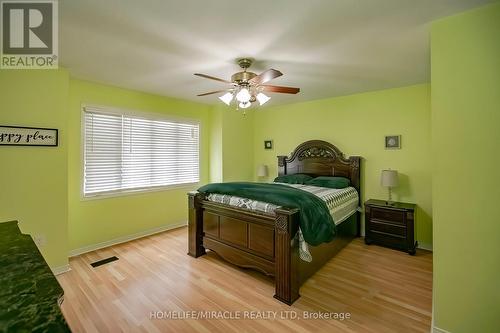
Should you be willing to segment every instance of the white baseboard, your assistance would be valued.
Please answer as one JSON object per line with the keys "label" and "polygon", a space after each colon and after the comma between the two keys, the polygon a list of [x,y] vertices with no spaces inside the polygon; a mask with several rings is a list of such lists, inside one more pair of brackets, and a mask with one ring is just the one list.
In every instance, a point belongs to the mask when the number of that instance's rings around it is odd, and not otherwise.
{"label": "white baseboard", "polygon": [[433,326],[432,329],[432,333],[452,333],[448,331],[437,327],[435,326]]}
{"label": "white baseboard", "polygon": [[71,270],[71,269],[68,263],[65,265],[52,268],[51,269],[54,275],[56,275],[56,276],[67,272]]}
{"label": "white baseboard", "polygon": [[417,248],[429,251],[433,252],[433,248],[432,244],[422,243],[419,242]]}
{"label": "white baseboard", "polygon": [[86,246],[69,251],[69,257],[74,257],[82,254],[122,243],[148,236],[158,233],[182,227],[187,225],[187,222],[183,222],[176,224],[172,225],[172,224],[162,226],[151,229],[146,230],[133,234],[120,237],[110,240]]}

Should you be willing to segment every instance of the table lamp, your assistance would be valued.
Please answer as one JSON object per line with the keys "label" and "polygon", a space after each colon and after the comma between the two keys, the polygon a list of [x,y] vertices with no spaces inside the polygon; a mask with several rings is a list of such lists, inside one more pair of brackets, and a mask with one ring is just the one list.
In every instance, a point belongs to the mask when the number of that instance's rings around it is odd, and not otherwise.
{"label": "table lamp", "polygon": [[260,177],[267,177],[268,175],[268,169],[267,165],[262,165],[264,164],[260,165],[259,166],[257,172],[257,176]]}

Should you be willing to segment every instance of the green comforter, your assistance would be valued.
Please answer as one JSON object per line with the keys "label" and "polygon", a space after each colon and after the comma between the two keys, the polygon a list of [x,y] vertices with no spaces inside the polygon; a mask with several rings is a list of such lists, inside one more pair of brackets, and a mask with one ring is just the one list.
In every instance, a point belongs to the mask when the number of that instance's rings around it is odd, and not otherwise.
{"label": "green comforter", "polygon": [[316,196],[308,192],[281,184],[265,183],[235,182],[227,183],[214,183],[203,186],[197,190],[203,193],[214,193],[231,195],[266,202],[285,207],[292,208],[298,208],[300,211],[300,227],[306,242],[311,245],[318,245],[324,242],[328,242],[332,240],[336,233],[336,226],[330,214],[325,202]]}

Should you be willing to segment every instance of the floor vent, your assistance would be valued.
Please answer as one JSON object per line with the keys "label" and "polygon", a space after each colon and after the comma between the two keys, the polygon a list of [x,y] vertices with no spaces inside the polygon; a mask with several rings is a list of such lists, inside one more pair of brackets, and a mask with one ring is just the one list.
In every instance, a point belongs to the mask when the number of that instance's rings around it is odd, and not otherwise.
{"label": "floor vent", "polygon": [[112,262],[117,260],[120,259],[115,256],[114,256],[104,259],[91,263],[91,266],[95,268],[96,267]]}

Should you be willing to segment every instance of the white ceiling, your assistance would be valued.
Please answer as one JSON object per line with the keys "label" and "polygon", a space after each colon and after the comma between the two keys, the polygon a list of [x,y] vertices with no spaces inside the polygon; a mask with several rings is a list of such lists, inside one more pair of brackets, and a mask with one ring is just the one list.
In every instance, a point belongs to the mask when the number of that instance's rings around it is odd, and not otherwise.
{"label": "white ceiling", "polygon": [[299,95],[270,94],[273,98],[269,104],[274,105],[428,82],[430,74],[429,21],[491,2],[487,0],[256,0],[249,1],[227,0],[84,0],[60,0],[59,8],[60,61],[74,77],[157,94],[207,103],[218,103],[216,96],[195,97],[199,93],[225,88],[225,84],[193,76],[198,72],[227,79],[239,69],[234,60],[240,57],[251,57],[257,60],[250,70],[258,73],[270,67],[284,72],[283,76],[269,83],[301,87]]}

